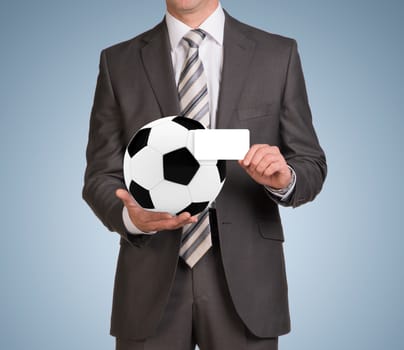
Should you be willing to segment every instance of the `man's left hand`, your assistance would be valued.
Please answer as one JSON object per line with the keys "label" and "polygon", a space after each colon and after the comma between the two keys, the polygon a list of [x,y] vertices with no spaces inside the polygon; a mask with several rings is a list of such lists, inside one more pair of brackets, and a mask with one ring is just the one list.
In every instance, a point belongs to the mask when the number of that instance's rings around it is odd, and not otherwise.
{"label": "man's left hand", "polygon": [[282,189],[287,187],[290,183],[292,179],[292,174],[285,160],[278,147],[265,144],[254,144],[248,151],[243,160],[238,161],[241,167],[243,167],[248,174],[258,183],[276,189]]}

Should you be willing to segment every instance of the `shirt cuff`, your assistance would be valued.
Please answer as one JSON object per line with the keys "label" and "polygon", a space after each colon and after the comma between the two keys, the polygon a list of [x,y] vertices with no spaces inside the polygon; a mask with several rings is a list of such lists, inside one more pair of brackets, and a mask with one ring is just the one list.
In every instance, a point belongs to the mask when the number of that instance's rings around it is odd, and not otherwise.
{"label": "shirt cuff", "polygon": [[147,235],[151,235],[157,232],[157,231],[146,232],[142,231],[135,226],[132,221],[129,215],[127,208],[125,206],[123,207],[122,216],[123,222],[125,227],[129,233],[136,235],[142,234]]}
{"label": "shirt cuff", "polygon": [[290,184],[286,187],[282,189],[275,189],[269,186],[264,186],[266,190],[267,190],[273,195],[280,198],[281,201],[286,201],[294,190],[296,183],[296,174],[293,168],[288,165],[292,175],[292,178]]}

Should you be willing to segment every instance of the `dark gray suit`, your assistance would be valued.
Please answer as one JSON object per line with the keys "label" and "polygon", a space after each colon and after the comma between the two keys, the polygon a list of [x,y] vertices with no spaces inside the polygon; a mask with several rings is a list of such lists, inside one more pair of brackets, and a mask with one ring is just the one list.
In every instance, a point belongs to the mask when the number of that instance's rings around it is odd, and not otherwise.
{"label": "dark gray suit", "polygon": [[[101,53],[100,69],[91,117],[89,140],[87,152],[87,166],[83,196],[97,215],[109,229],[121,234],[121,245],[116,275],[112,317],[111,334],[123,338],[142,339],[153,334],[164,312],[178,264],[181,230],[157,233],[153,236],[134,236],[127,232],[122,221],[122,202],[113,195],[117,188],[124,188],[122,166],[124,150],[132,135],[143,125],[158,117],[178,114],[180,110],[170,55],[169,41],[164,21],[151,30],[133,39],[108,48]],[[224,37],[224,58],[217,118],[217,128],[249,128],[252,144],[261,143],[279,146],[288,163],[296,171],[297,181],[294,192],[284,204],[295,207],[314,199],[320,190],[326,175],[325,157],[313,128],[302,71],[295,41],[258,30],[241,23],[226,14]],[[283,247],[284,238],[276,199],[268,194],[264,187],[254,182],[236,162],[227,162],[227,180],[216,201],[218,230],[221,255],[229,291],[237,313],[251,332],[260,337],[273,337],[289,332],[290,324]]]}

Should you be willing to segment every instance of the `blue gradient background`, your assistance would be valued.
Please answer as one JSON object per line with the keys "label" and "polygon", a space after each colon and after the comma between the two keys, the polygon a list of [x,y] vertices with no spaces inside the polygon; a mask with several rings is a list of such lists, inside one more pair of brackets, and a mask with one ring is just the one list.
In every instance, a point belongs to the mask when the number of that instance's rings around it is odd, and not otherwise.
{"label": "blue gradient background", "polygon": [[[285,245],[292,317],[292,333],[280,339],[280,349],[353,349],[358,350],[403,349],[404,308],[402,298],[404,294],[403,252],[404,240],[402,222],[404,125],[403,118],[404,6],[402,1],[326,0],[240,1],[222,0],[223,5],[236,18],[269,31],[293,37],[298,41],[316,128],[328,157],[329,173],[324,190],[316,201],[296,210],[281,209],[287,236]],[[0,250],[0,349],[22,349],[113,349],[114,339],[108,335],[113,282],[118,246],[118,236],[107,231],[81,199],[89,116],[98,70],[99,53],[102,48],[131,37],[149,28],[163,18],[164,1],[89,0],[85,1],[14,1],[0,3],[0,32],[1,46],[0,85],[1,223]]]}

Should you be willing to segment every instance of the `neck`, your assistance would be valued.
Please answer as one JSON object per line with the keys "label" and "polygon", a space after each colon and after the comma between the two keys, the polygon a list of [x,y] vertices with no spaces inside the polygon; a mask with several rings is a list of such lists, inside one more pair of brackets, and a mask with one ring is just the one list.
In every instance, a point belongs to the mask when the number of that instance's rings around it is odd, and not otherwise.
{"label": "neck", "polygon": [[185,24],[192,28],[197,28],[217,9],[218,5],[218,1],[210,1],[206,5],[193,8],[179,9],[175,9],[167,5],[167,11],[174,17]]}

